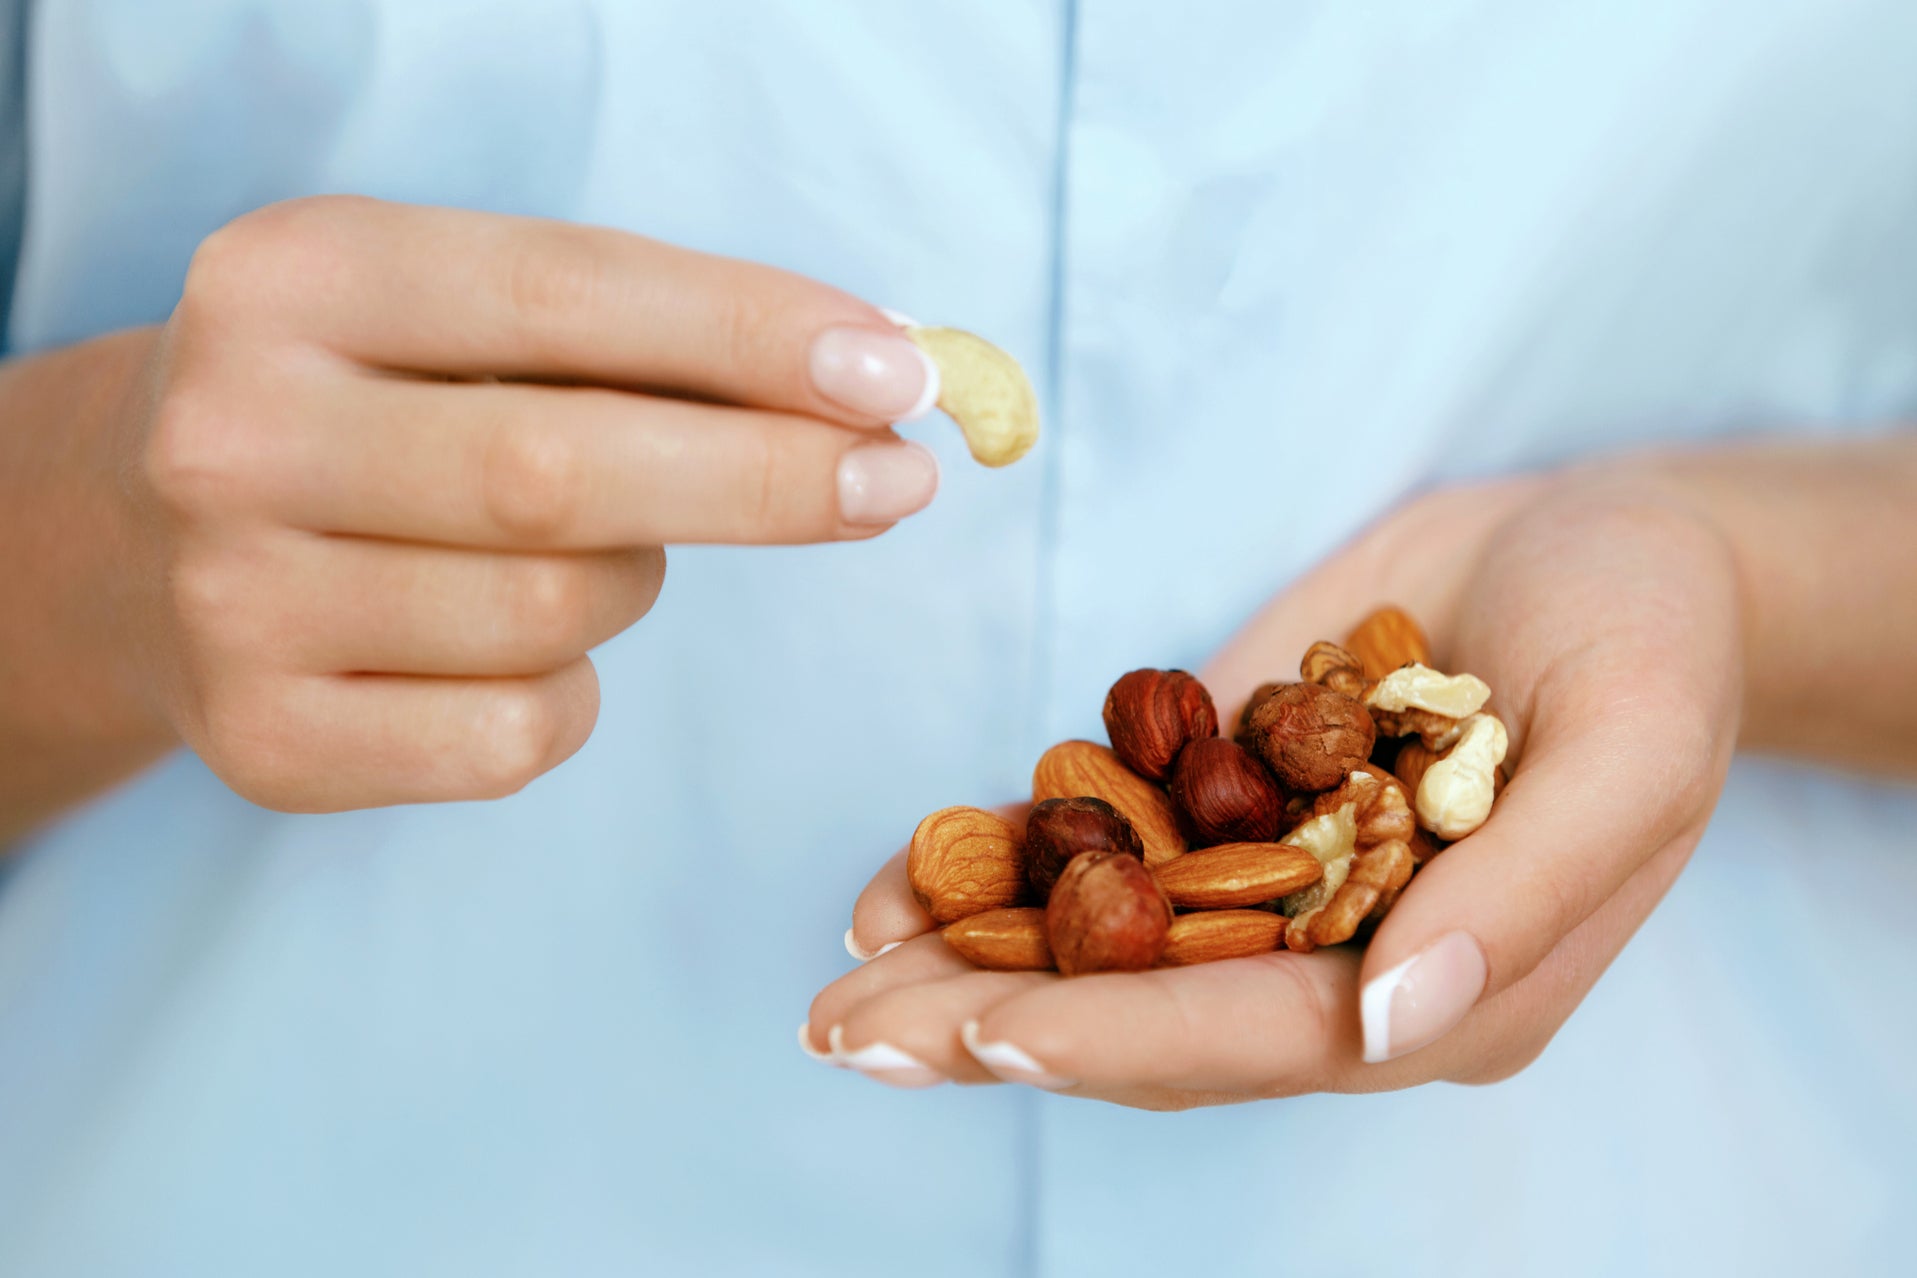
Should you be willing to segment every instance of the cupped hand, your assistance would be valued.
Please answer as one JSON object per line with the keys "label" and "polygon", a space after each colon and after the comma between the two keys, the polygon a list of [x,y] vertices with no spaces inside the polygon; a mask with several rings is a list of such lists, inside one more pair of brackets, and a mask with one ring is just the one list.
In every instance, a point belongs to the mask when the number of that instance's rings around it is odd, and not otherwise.
{"label": "cupped hand", "polygon": [[895,945],[821,992],[801,1033],[805,1046],[891,1084],[1018,1082],[1137,1107],[1172,1109],[1318,1091],[1370,1092],[1432,1081],[1487,1082],[1509,1076],[1536,1058],[1672,883],[1707,824],[1735,746],[1743,691],[1740,591],[1732,553],[1715,527],[1676,496],[1623,477],[1586,475],[1450,490],[1420,500],[1385,519],[1276,599],[1203,672],[1227,724],[1258,682],[1296,676],[1298,658],[1314,639],[1337,637],[1379,601],[1400,602],[1430,625],[1438,665],[1483,676],[1511,732],[1510,781],[1487,825],[1443,852],[1416,876],[1364,950],[1343,946],[1132,974],[1077,977],[976,971],[950,951],[912,900],[901,854],[886,865],[857,901],[848,947],[867,954]]}
{"label": "cupped hand", "polygon": [[818,283],[764,267],[693,253],[610,230],[357,199],[321,198],[265,207],[208,238],[131,394],[115,446],[124,548],[116,587],[125,636],[164,719],[236,791],[269,807],[306,811],[505,795],[571,755],[597,717],[597,680],[586,652],[645,615],[661,588],[666,543],[791,543],[868,538],[931,500],[938,474],[929,451],[900,441],[886,424],[923,410],[934,381],[927,362],[880,311]]}

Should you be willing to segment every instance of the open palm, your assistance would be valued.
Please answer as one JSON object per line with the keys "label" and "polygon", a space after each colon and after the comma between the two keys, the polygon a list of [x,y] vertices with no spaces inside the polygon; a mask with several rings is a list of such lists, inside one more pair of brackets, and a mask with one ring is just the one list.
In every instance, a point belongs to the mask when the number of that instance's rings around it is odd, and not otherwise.
{"label": "open palm", "polygon": [[1537,1056],[1673,882],[1707,824],[1735,745],[1743,686],[1739,590],[1732,556],[1713,526],[1680,503],[1599,477],[1523,481],[1439,492],[1395,512],[1276,598],[1202,672],[1225,718],[1265,679],[1295,677],[1297,656],[1315,639],[1336,636],[1379,601],[1398,601],[1429,622],[1438,665],[1483,676],[1511,732],[1510,781],[1490,822],[1422,869],[1364,950],[1348,946],[1153,971],[1064,979],[1049,973],[978,971],[950,950],[914,901],[897,855],[860,896],[849,941],[868,953],[894,946],[820,993],[802,1035],[807,1047],[896,1086],[1013,1081],[1144,1108],[1171,1109],[1317,1091],[1373,1091],[1441,1079],[1483,1083],[1511,1075]]}

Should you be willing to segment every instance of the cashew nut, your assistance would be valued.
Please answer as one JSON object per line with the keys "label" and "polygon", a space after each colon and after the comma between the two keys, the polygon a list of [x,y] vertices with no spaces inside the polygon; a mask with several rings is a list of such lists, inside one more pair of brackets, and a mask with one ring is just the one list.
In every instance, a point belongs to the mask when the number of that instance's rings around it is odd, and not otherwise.
{"label": "cashew nut", "polygon": [[907,326],[904,334],[931,358],[938,370],[941,383],[936,405],[959,425],[976,460],[989,467],[1001,467],[1016,461],[1031,449],[1039,435],[1039,415],[1036,394],[1018,362],[1000,348],[968,332],[952,328]]}
{"label": "cashew nut", "polygon": [[1490,689],[1485,682],[1470,674],[1446,675],[1415,662],[1393,671],[1370,688],[1364,699],[1367,708],[1394,713],[1415,709],[1459,719],[1478,713],[1490,697]]}
{"label": "cashew nut", "polygon": [[1496,770],[1508,751],[1508,735],[1502,722],[1492,715],[1479,713],[1462,721],[1459,739],[1444,756],[1429,764],[1418,784],[1415,805],[1419,820],[1426,830],[1445,840],[1458,840],[1480,828],[1489,816],[1496,789]]}

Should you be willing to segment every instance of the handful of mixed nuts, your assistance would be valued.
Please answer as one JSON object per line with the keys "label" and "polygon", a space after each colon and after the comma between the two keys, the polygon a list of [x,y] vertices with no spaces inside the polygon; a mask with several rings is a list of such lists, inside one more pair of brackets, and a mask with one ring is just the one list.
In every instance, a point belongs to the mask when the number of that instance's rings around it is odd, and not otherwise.
{"label": "handful of mixed nuts", "polygon": [[1231,738],[1220,737],[1216,709],[1205,686],[1184,671],[1136,669],[1114,683],[1103,710],[1111,747],[1071,740],[1047,750],[1034,769],[1032,809],[1024,828],[982,808],[950,807],[926,817],[913,836],[907,862],[911,888],[954,950],[980,967],[999,970],[1136,971],[1349,942],[1386,914],[1420,865],[1486,822],[1503,782],[1504,725],[1485,709],[1491,689],[1477,677],[1432,670],[1424,632],[1402,609],[1385,606],[1364,620],[1340,645],[1321,641],[1306,651],[1299,681],[1264,685],[1252,695]]}

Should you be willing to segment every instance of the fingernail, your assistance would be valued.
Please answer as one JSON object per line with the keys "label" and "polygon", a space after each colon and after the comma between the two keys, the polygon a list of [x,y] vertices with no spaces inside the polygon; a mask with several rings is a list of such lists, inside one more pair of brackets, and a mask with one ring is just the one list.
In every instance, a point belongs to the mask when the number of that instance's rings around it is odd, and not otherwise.
{"label": "fingernail", "polygon": [[919,443],[909,442],[860,445],[843,454],[838,469],[839,498],[842,518],[849,524],[875,525],[892,523],[924,508],[935,497],[939,484],[939,467],[933,454]]}
{"label": "fingernail", "polygon": [[867,951],[858,945],[851,927],[844,933],[844,945],[849,954],[861,963],[870,961],[898,947],[902,942],[894,941],[883,945],[874,951]]}
{"label": "fingernail", "polygon": [[844,1047],[842,1027],[834,1026],[828,1034],[834,1056],[841,1065],[853,1069],[873,1081],[898,1088],[917,1089],[935,1086],[947,1081],[945,1077],[905,1051],[879,1040],[849,1053]]}
{"label": "fingernail", "polygon": [[1477,940],[1464,931],[1452,931],[1366,984],[1360,997],[1365,1062],[1378,1063],[1404,1055],[1427,1045],[1453,1028],[1477,1002],[1487,979],[1487,963]]}
{"label": "fingernail", "polygon": [[979,1022],[974,1020],[965,1022],[961,1029],[961,1039],[968,1052],[982,1065],[997,1077],[1005,1081],[1024,1084],[1046,1090],[1058,1090],[1071,1086],[1071,1081],[1051,1074],[1028,1053],[1008,1041],[982,1041]]}
{"label": "fingernail", "polygon": [[918,346],[901,334],[861,327],[835,326],[816,335],[809,352],[809,372],[817,392],[844,408],[890,422],[914,420],[929,411],[939,395],[939,376],[936,366]]}
{"label": "fingernail", "polygon": [[814,1046],[809,1029],[809,1023],[803,1021],[798,1029],[798,1041],[803,1052],[813,1060],[830,1064],[838,1064],[830,1051],[822,1051]]}

